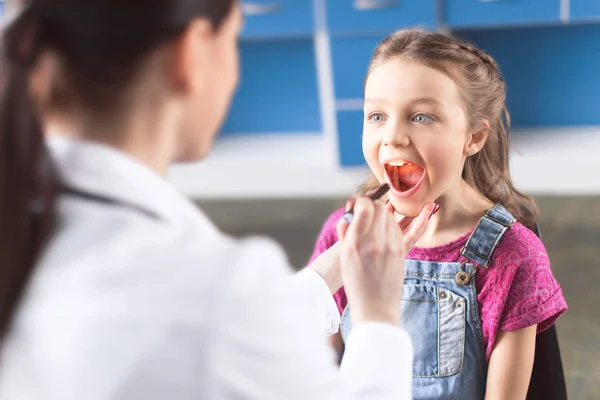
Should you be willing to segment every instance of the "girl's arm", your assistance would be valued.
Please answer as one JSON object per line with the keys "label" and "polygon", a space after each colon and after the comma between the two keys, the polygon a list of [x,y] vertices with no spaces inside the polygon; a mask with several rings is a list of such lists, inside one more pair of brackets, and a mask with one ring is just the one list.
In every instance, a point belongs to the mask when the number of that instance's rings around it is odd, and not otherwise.
{"label": "girl's arm", "polygon": [[537,329],[537,325],[533,325],[519,330],[507,332],[501,331],[498,335],[497,340],[489,362],[486,393],[485,400],[521,400],[526,398],[534,361],[535,344]]}

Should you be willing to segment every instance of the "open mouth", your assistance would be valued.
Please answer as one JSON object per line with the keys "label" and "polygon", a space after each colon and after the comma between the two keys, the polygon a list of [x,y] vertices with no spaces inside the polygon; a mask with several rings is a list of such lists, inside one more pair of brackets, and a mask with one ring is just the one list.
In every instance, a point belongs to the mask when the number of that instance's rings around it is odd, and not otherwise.
{"label": "open mouth", "polygon": [[424,175],[425,170],[422,166],[402,160],[396,160],[385,164],[384,167],[390,183],[395,192],[400,193],[406,192],[418,185]]}

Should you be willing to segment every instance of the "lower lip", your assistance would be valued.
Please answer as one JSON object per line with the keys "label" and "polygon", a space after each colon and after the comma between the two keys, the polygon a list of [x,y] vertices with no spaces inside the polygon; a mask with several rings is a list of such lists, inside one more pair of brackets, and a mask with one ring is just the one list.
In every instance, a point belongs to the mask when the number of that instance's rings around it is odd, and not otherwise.
{"label": "lower lip", "polygon": [[396,197],[403,198],[407,198],[413,195],[417,192],[424,181],[426,175],[426,171],[425,171],[420,179],[415,186],[405,191],[397,191],[391,183],[390,177],[386,175],[388,179],[390,186],[390,190]]}

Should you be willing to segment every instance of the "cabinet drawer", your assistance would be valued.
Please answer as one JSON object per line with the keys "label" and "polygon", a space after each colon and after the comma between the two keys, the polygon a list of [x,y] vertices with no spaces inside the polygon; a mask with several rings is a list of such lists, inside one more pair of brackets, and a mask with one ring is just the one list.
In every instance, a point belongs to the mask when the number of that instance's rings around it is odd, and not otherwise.
{"label": "cabinet drawer", "polygon": [[575,20],[600,19],[600,0],[570,0],[570,18]]}
{"label": "cabinet drawer", "polygon": [[365,164],[362,148],[362,137],[364,114],[362,110],[360,111],[337,111],[338,148],[341,166],[349,167],[350,166],[361,166]]}
{"label": "cabinet drawer", "polygon": [[378,43],[385,37],[350,38],[333,38],[331,41],[331,52],[334,82],[335,99],[350,99],[363,98],[364,94],[364,82],[367,70],[373,52]]}
{"label": "cabinet drawer", "polygon": [[315,53],[312,39],[296,39],[285,41],[250,41],[240,43],[241,80],[226,121],[221,131],[226,135],[273,133],[292,134],[321,132],[321,119],[318,90]]}
{"label": "cabinet drawer", "polygon": [[436,0],[327,0],[327,24],[332,35],[348,35],[381,34],[386,35],[399,28],[406,27],[420,26],[431,29],[436,27]]}
{"label": "cabinet drawer", "polygon": [[471,27],[491,25],[497,26],[521,24],[538,23],[560,22],[560,0],[446,0],[445,5],[445,20],[450,27]]}
{"label": "cabinet drawer", "polygon": [[241,38],[298,37],[309,36],[313,34],[314,27],[313,18],[313,0],[249,0],[240,2],[244,16],[244,26],[241,33]]}

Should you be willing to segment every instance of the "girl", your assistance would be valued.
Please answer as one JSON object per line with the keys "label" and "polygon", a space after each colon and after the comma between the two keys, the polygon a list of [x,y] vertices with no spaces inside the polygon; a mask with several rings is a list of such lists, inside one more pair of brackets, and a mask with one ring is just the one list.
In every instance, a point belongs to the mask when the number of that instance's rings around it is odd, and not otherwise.
{"label": "girl", "polygon": [[[407,255],[401,322],[414,342],[413,390],[415,399],[523,399],[526,395],[532,369],[536,333],[549,328],[567,308],[560,286],[553,277],[548,256],[542,243],[531,230],[537,222],[537,210],[533,201],[516,190],[509,175],[508,140],[509,119],[505,104],[506,88],[496,62],[481,50],[450,36],[416,30],[401,30],[384,39],[374,51],[365,82],[363,153],[373,175],[359,195],[387,181],[392,187],[387,200],[399,219],[415,216],[426,202],[434,201],[438,204],[423,235]],[[336,225],[344,210],[339,209],[328,218],[317,241],[313,259],[337,242]],[[341,337],[346,340],[352,326],[343,287],[334,294],[341,315]]]}

